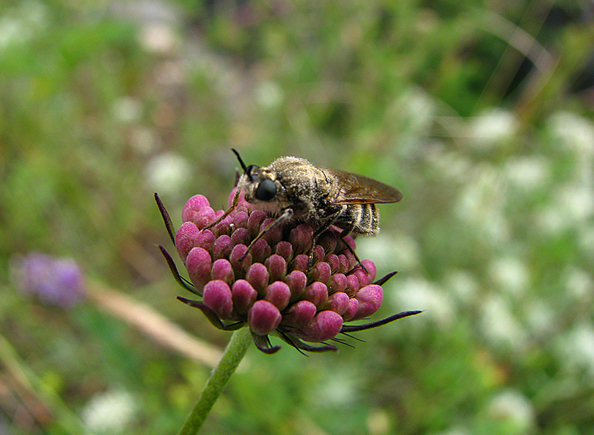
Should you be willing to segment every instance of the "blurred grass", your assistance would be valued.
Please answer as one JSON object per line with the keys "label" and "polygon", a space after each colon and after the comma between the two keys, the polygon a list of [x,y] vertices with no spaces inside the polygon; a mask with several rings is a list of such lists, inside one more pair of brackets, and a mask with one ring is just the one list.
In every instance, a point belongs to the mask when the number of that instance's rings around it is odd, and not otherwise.
{"label": "blurred grass", "polygon": [[[401,271],[386,287],[386,303],[377,317],[406,309],[427,309],[423,315],[359,336],[367,341],[333,355],[303,357],[287,347],[273,357],[253,351],[208,420],[204,433],[233,434],[587,434],[594,430],[594,325],[592,320],[594,243],[594,134],[591,66],[593,31],[591,6],[570,2],[383,1],[357,2],[203,2],[184,0],[165,2],[70,2],[33,0],[0,4],[0,243],[0,329],[29,369],[80,418],[107,412],[89,404],[106,392],[125,391],[133,409],[121,428],[122,433],[170,434],[179,428],[208,375],[209,370],[159,345],[127,324],[102,312],[91,302],[66,310],[44,305],[19,293],[9,278],[10,259],[34,250],[76,259],[88,275],[153,307],[197,336],[223,347],[229,335],[215,331],[198,313],[176,302],[177,289],[154,245],[169,243],[151,194],[158,190],[177,224],[184,200],[195,193],[205,194],[213,205],[223,205],[234,179],[235,163],[230,147],[239,149],[247,163],[265,164],[280,155],[298,155],[320,165],[362,173],[399,187],[406,195],[403,203],[382,207],[382,234],[359,242],[361,253],[377,262],[381,272]],[[20,390],[4,364],[0,384],[0,434],[69,433],[59,418],[39,420],[38,403]]]}

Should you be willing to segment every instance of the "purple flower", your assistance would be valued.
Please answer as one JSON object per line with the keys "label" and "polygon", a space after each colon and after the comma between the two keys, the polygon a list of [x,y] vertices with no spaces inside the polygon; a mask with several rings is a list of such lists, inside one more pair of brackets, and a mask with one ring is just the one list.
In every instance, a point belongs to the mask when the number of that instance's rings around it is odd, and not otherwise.
{"label": "purple flower", "polygon": [[71,307],[85,297],[84,278],[80,269],[74,260],[55,257],[36,252],[32,252],[24,257],[15,259],[12,268],[13,277],[18,287],[23,293],[37,296],[42,302],[67,308]]}
{"label": "purple flower", "polygon": [[[171,220],[159,198],[155,196],[170,235],[189,276],[189,282],[180,276],[170,255],[160,247],[176,279],[184,288],[201,297],[201,301],[177,297],[183,302],[201,310],[216,327],[227,330],[238,329],[245,325],[249,327],[257,347],[267,353],[275,353],[281,346],[272,347],[268,336],[273,333],[297,349],[309,351],[337,350],[335,346],[324,343],[328,340],[342,341],[334,337],[341,333],[347,333],[375,327],[420,312],[416,311],[403,312],[377,322],[354,325],[344,323],[369,317],[380,308],[383,297],[382,286],[395,272],[375,282],[376,267],[372,261],[364,259],[360,265],[354,255],[355,243],[351,236],[341,239],[339,230],[332,227],[319,237],[310,261],[309,253],[313,242],[314,228],[306,223],[296,224],[290,221],[270,229],[248,250],[250,243],[275,219],[244,200],[242,193],[239,203],[231,213],[215,225],[205,229],[224,214],[223,210],[214,211],[205,196],[197,195],[189,199],[182,212],[183,223],[174,235]],[[320,346],[313,346],[305,342],[324,344]]]}

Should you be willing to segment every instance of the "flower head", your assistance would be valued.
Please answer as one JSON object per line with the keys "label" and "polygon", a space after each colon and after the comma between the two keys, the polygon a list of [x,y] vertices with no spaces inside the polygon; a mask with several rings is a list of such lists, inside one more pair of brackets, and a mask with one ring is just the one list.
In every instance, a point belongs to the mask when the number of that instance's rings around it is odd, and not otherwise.
{"label": "flower head", "polygon": [[[174,236],[171,221],[157,195],[157,201],[172,239],[189,275],[190,282],[181,278],[169,254],[161,248],[177,281],[188,290],[201,297],[201,301],[177,297],[186,304],[200,309],[215,326],[221,329],[232,330],[248,325],[258,349],[268,353],[276,352],[281,346],[271,346],[268,336],[273,333],[298,349],[313,351],[336,350],[335,346],[324,343],[328,340],[341,341],[335,338],[338,334],[367,329],[414,314],[419,311],[404,312],[380,321],[361,325],[344,325],[348,322],[365,318],[376,312],[381,305],[383,297],[382,284],[396,272],[375,282],[376,267],[371,260],[363,260],[360,265],[354,254],[355,242],[351,236],[341,238],[339,230],[332,227],[320,236],[312,250],[315,228],[309,223],[284,222],[268,229],[276,219],[243,200],[243,193],[236,207],[218,223],[211,225],[226,213],[222,210],[215,211],[204,196],[196,195],[188,200],[182,212],[183,223]],[[324,344],[313,346],[305,342]]]}
{"label": "flower head", "polygon": [[12,272],[13,278],[17,286],[23,293],[35,295],[43,302],[67,308],[75,304],[85,297],[84,278],[81,270],[74,260],[65,258],[59,258],[37,252],[33,252],[21,258],[17,258],[13,263]]}

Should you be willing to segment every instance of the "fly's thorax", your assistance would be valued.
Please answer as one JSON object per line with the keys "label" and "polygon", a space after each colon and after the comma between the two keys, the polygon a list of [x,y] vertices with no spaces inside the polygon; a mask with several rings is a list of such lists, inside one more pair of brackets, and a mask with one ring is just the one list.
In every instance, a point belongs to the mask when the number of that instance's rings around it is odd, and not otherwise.
{"label": "fly's thorax", "polygon": [[[304,159],[292,157],[284,157],[274,160],[268,167],[252,167],[248,174],[243,174],[238,186],[244,190],[246,200],[251,203],[258,204],[258,208],[268,211],[278,211],[290,208],[295,212],[295,217],[303,218],[312,217],[318,214],[317,209],[322,198],[327,197],[330,191],[331,181],[321,169],[317,168]],[[268,197],[261,191],[269,187],[275,194]]]}

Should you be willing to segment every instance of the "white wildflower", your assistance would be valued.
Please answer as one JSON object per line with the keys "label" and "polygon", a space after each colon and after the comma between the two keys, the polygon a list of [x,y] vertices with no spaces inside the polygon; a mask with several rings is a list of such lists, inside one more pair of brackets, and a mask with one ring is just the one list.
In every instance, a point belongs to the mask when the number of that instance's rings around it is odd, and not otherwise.
{"label": "white wildflower", "polygon": [[491,278],[498,286],[502,290],[517,297],[524,293],[529,283],[529,273],[525,264],[519,259],[517,257],[507,256],[508,257],[498,258],[492,261],[489,267],[489,274]]}
{"label": "white wildflower", "polygon": [[555,317],[556,313],[549,304],[541,300],[533,300],[526,306],[525,313],[527,322],[533,334],[538,336],[542,336],[551,332],[558,326]]}
{"label": "white wildflower", "polygon": [[594,156],[594,123],[590,120],[577,114],[567,111],[559,111],[551,116],[548,121],[548,126],[554,137],[561,146],[574,152],[580,158],[590,158]]}
{"label": "white wildflower", "polygon": [[400,118],[404,112],[405,120],[405,131],[413,135],[425,134],[428,130],[433,119],[435,111],[435,103],[432,97],[419,87],[410,87],[395,104],[392,109],[397,112]]}
{"label": "white wildflower", "polygon": [[277,108],[282,104],[284,99],[284,95],[282,89],[276,82],[272,81],[264,81],[259,84],[255,91],[255,97],[256,101],[261,107],[266,108]]}
{"label": "white wildflower", "polygon": [[15,3],[17,6],[10,7],[4,10],[0,18],[0,52],[14,44],[20,44],[26,42],[36,35],[48,27],[48,12],[47,8],[43,3],[38,1],[29,0]]}
{"label": "white wildflower", "polygon": [[491,416],[499,421],[503,420],[510,424],[509,428],[513,434],[522,434],[529,433],[531,429],[535,426],[536,418],[536,412],[532,403],[523,395],[519,392],[514,390],[507,390],[499,393],[492,399],[488,406],[488,411]]}
{"label": "white wildflower", "polygon": [[594,196],[592,193],[592,188],[586,185],[576,184],[570,184],[568,185],[558,186],[552,194],[552,199],[548,205],[536,215],[536,222],[538,226],[545,234],[554,235],[575,227],[580,227],[586,224],[594,215]]}
{"label": "white wildflower", "polygon": [[172,195],[183,190],[190,180],[191,165],[186,159],[179,155],[167,152],[158,155],[152,158],[148,163],[145,171],[148,185],[155,191],[160,193]]}
{"label": "white wildflower", "polygon": [[465,304],[469,303],[477,296],[479,288],[479,283],[472,274],[463,270],[451,270],[446,274],[445,281],[450,293],[457,297],[458,300]]}
{"label": "white wildflower", "polygon": [[507,304],[501,296],[493,296],[485,301],[482,307],[482,311],[480,327],[485,337],[493,346],[507,348],[511,350],[517,351],[522,349],[526,341],[526,333],[522,326],[509,309]]}
{"label": "white wildflower", "polygon": [[515,135],[518,128],[518,123],[513,113],[499,108],[495,108],[487,111],[480,115],[470,120],[470,137],[476,147],[485,150],[490,150],[504,143]]}
{"label": "white wildflower", "polygon": [[581,301],[592,300],[592,296],[594,293],[594,283],[591,274],[581,269],[574,267],[570,267],[565,271],[564,275],[566,286],[568,296],[572,296],[577,301]]}
{"label": "white wildflower", "polygon": [[547,158],[531,156],[529,157],[524,157],[511,160],[505,165],[505,174],[510,183],[519,189],[526,192],[531,192],[548,183],[551,175],[551,163]]}
{"label": "white wildflower", "polygon": [[98,433],[107,433],[111,434],[118,433],[124,433],[132,421],[137,411],[138,407],[135,399],[130,393],[123,391],[115,390],[97,394],[86,404],[82,411],[81,418],[90,431]]}
{"label": "white wildflower", "polygon": [[558,337],[557,344],[557,351],[559,360],[565,367],[571,371],[578,370],[586,370],[589,376],[594,380],[594,327],[591,322],[584,321],[574,325],[572,329],[562,336]]}

